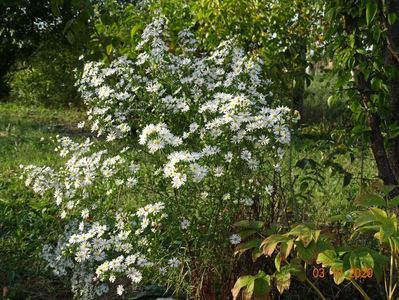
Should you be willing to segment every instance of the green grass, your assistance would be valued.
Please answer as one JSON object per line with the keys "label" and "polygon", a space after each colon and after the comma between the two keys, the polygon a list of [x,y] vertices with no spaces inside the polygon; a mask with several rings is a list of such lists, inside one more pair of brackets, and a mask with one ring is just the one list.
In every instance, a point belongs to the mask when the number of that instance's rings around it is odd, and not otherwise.
{"label": "green grass", "polygon": [[62,135],[79,136],[87,134],[77,129],[76,124],[85,118],[84,113],[75,110],[49,109],[16,105],[8,104],[0,104],[0,262],[0,287],[8,289],[7,298],[12,299],[50,299],[71,298],[65,295],[65,284],[53,281],[39,257],[42,245],[56,234],[59,223],[53,210],[53,205],[35,195],[23,185],[23,181],[19,178],[21,174],[19,165],[34,164],[38,165],[53,164],[58,161],[51,138],[58,134]]}
{"label": "green grass", "polygon": [[51,138],[57,134],[70,135],[82,135],[81,131],[77,129],[76,125],[80,120],[84,120],[84,113],[75,110],[51,109],[32,107],[28,107],[12,104],[0,104],[0,154],[2,158],[0,162],[0,171],[5,172],[15,170],[18,164],[41,163],[45,163],[54,160],[55,156],[51,144]]}

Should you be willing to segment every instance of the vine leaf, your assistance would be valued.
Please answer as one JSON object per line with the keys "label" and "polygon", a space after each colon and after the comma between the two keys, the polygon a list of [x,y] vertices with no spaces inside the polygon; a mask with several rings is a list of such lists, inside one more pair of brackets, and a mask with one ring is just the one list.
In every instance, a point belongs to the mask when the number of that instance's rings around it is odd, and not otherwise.
{"label": "vine leaf", "polygon": [[366,7],[366,22],[368,26],[374,19],[377,13],[378,7],[378,5],[376,1],[374,0],[367,0]]}

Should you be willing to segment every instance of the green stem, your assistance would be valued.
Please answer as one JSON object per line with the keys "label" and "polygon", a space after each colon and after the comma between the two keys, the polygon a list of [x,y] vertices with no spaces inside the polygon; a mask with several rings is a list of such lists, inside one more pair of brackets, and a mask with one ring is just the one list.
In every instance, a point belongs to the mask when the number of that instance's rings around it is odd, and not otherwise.
{"label": "green stem", "polygon": [[389,283],[389,293],[388,298],[389,300],[392,299],[393,292],[392,288],[393,274],[393,256],[391,253],[390,262],[390,266]]}
{"label": "green stem", "polygon": [[396,289],[396,283],[394,287],[393,284],[393,275],[394,269],[393,271],[394,265],[394,254],[393,256],[394,250],[394,246],[391,240],[392,239],[389,239],[390,249],[391,249],[390,264],[389,283],[389,290],[388,295],[387,295],[389,300],[392,299],[393,299],[394,290]]}
{"label": "green stem", "polygon": [[322,300],[327,300],[323,295],[319,289],[307,278],[305,279],[306,283],[308,283],[314,290],[319,296]]}
{"label": "green stem", "polygon": [[355,280],[352,279],[350,280],[351,282],[357,290],[361,293],[365,300],[371,300],[371,299],[367,294]]}

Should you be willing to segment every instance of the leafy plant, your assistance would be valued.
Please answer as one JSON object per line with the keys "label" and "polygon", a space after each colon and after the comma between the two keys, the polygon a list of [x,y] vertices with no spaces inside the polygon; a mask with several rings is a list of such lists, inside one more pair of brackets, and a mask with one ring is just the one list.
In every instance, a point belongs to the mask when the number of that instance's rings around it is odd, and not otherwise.
{"label": "leafy plant", "polygon": [[[271,285],[275,285],[281,294],[290,287],[290,278],[296,276],[300,282],[306,283],[313,288],[320,298],[326,299],[322,292],[306,277],[308,268],[317,263],[322,266],[323,277],[328,273],[332,275],[335,284],[339,285],[348,280],[362,295],[366,299],[372,299],[355,279],[359,278],[374,277],[377,282],[384,281],[385,291],[387,299],[395,299],[398,282],[396,278],[399,245],[398,230],[398,220],[396,214],[387,211],[388,207],[397,206],[398,198],[389,200],[389,193],[396,187],[392,186],[382,186],[377,189],[378,193],[363,192],[355,199],[356,204],[366,209],[353,212],[353,232],[351,236],[352,243],[341,245],[335,245],[336,241],[332,240],[329,232],[315,229],[312,225],[302,224],[294,226],[291,230],[285,233],[278,233],[270,235],[262,241],[257,238],[249,240],[237,246],[236,253],[241,255],[247,251],[252,251],[253,262],[263,256],[270,258],[274,257],[275,272],[269,275],[262,273],[263,277],[267,276],[270,283],[260,299],[267,299],[271,292]],[[254,282],[254,276],[243,276],[238,279],[232,292],[235,300],[239,293],[240,289],[244,289],[243,296],[247,299],[251,299]],[[372,236],[378,243],[376,248],[365,245],[359,245],[360,240],[356,238],[363,235]],[[385,209],[378,208],[377,206],[384,207]]]}

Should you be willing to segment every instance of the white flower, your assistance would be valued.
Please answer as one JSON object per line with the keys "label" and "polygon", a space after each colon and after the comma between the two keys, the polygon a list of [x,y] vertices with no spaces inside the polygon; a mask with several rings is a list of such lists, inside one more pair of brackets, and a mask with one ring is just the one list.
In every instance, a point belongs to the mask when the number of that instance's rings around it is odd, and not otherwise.
{"label": "white flower", "polygon": [[226,162],[230,163],[231,162],[233,158],[233,154],[232,152],[228,152],[224,157],[226,161]]}
{"label": "white flower", "polygon": [[134,187],[137,183],[137,179],[133,177],[128,177],[130,178],[127,178],[126,182],[126,186],[130,188]]}
{"label": "white flower", "polygon": [[83,128],[85,126],[85,122],[83,121],[82,121],[78,123],[77,127],[79,128]]}
{"label": "white flower", "polygon": [[82,231],[84,230],[84,222],[83,221],[79,223],[79,230]]}
{"label": "white flower", "polygon": [[273,186],[271,185],[269,185],[265,187],[265,189],[266,193],[270,196],[273,194],[274,190]]}
{"label": "white flower", "polygon": [[215,168],[214,171],[214,176],[216,177],[220,177],[224,175],[224,171],[222,167],[219,166]]}
{"label": "white flower", "polygon": [[106,140],[108,142],[114,141],[117,137],[116,133],[115,132],[111,132],[107,135]]}
{"label": "white flower", "polygon": [[133,268],[128,269],[127,276],[132,282],[133,283],[137,283],[141,282],[142,278],[142,274],[136,269],[132,267]]}
{"label": "white flower", "polygon": [[264,135],[261,135],[259,138],[259,144],[263,146],[265,146],[265,145],[269,144],[270,140],[270,138]]}
{"label": "white flower", "polygon": [[135,173],[140,169],[140,166],[139,165],[134,163],[135,162],[131,162],[131,163],[128,168],[130,172]]}
{"label": "white flower", "polygon": [[241,239],[240,235],[236,234],[232,234],[229,239],[230,239],[230,243],[233,245],[236,245],[240,243],[242,239]]}
{"label": "white flower", "polygon": [[114,274],[113,274],[109,277],[109,281],[112,283],[115,282],[116,278]]}
{"label": "white flower", "polygon": [[250,206],[249,207],[253,205],[254,201],[250,198],[244,198],[246,199],[242,199],[240,202],[246,206]]}
{"label": "white flower", "polygon": [[181,222],[181,229],[185,230],[186,229],[190,226],[191,222],[185,219]]}
{"label": "white flower", "polygon": [[177,173],[172,179],[172,186],[177,189],[179,189],[187,180],[187,176],[185,174]]}
{"label": "white flower", "polygon": [[81,212],[82,219],[83,217],[85,219],[89,217],[89,210],[88,209],[83,209]]}
{"label": "white flower", "polygon": [[173,259],[169,259],[168,263],[169,267],[173,268],[177,268],[180,264],[180,261],[176,258],[171,258]]}
{"label": "white flower", "polygon": [[194,133],[199,127],[200,126],[196,123],[192,123],[191,125],[190,123],[189,129],[190,133]]}
{"label": "white flower", "polygon": [[229,193],[227,193],[223,195],[222,199],[225,201],[229,200],[231,197]]}
{"label": "white flower", "polygon": [[123,285],[118,285],[117,290],[117,294],[121,296],[123,294],[124,290],[124,289]]}

